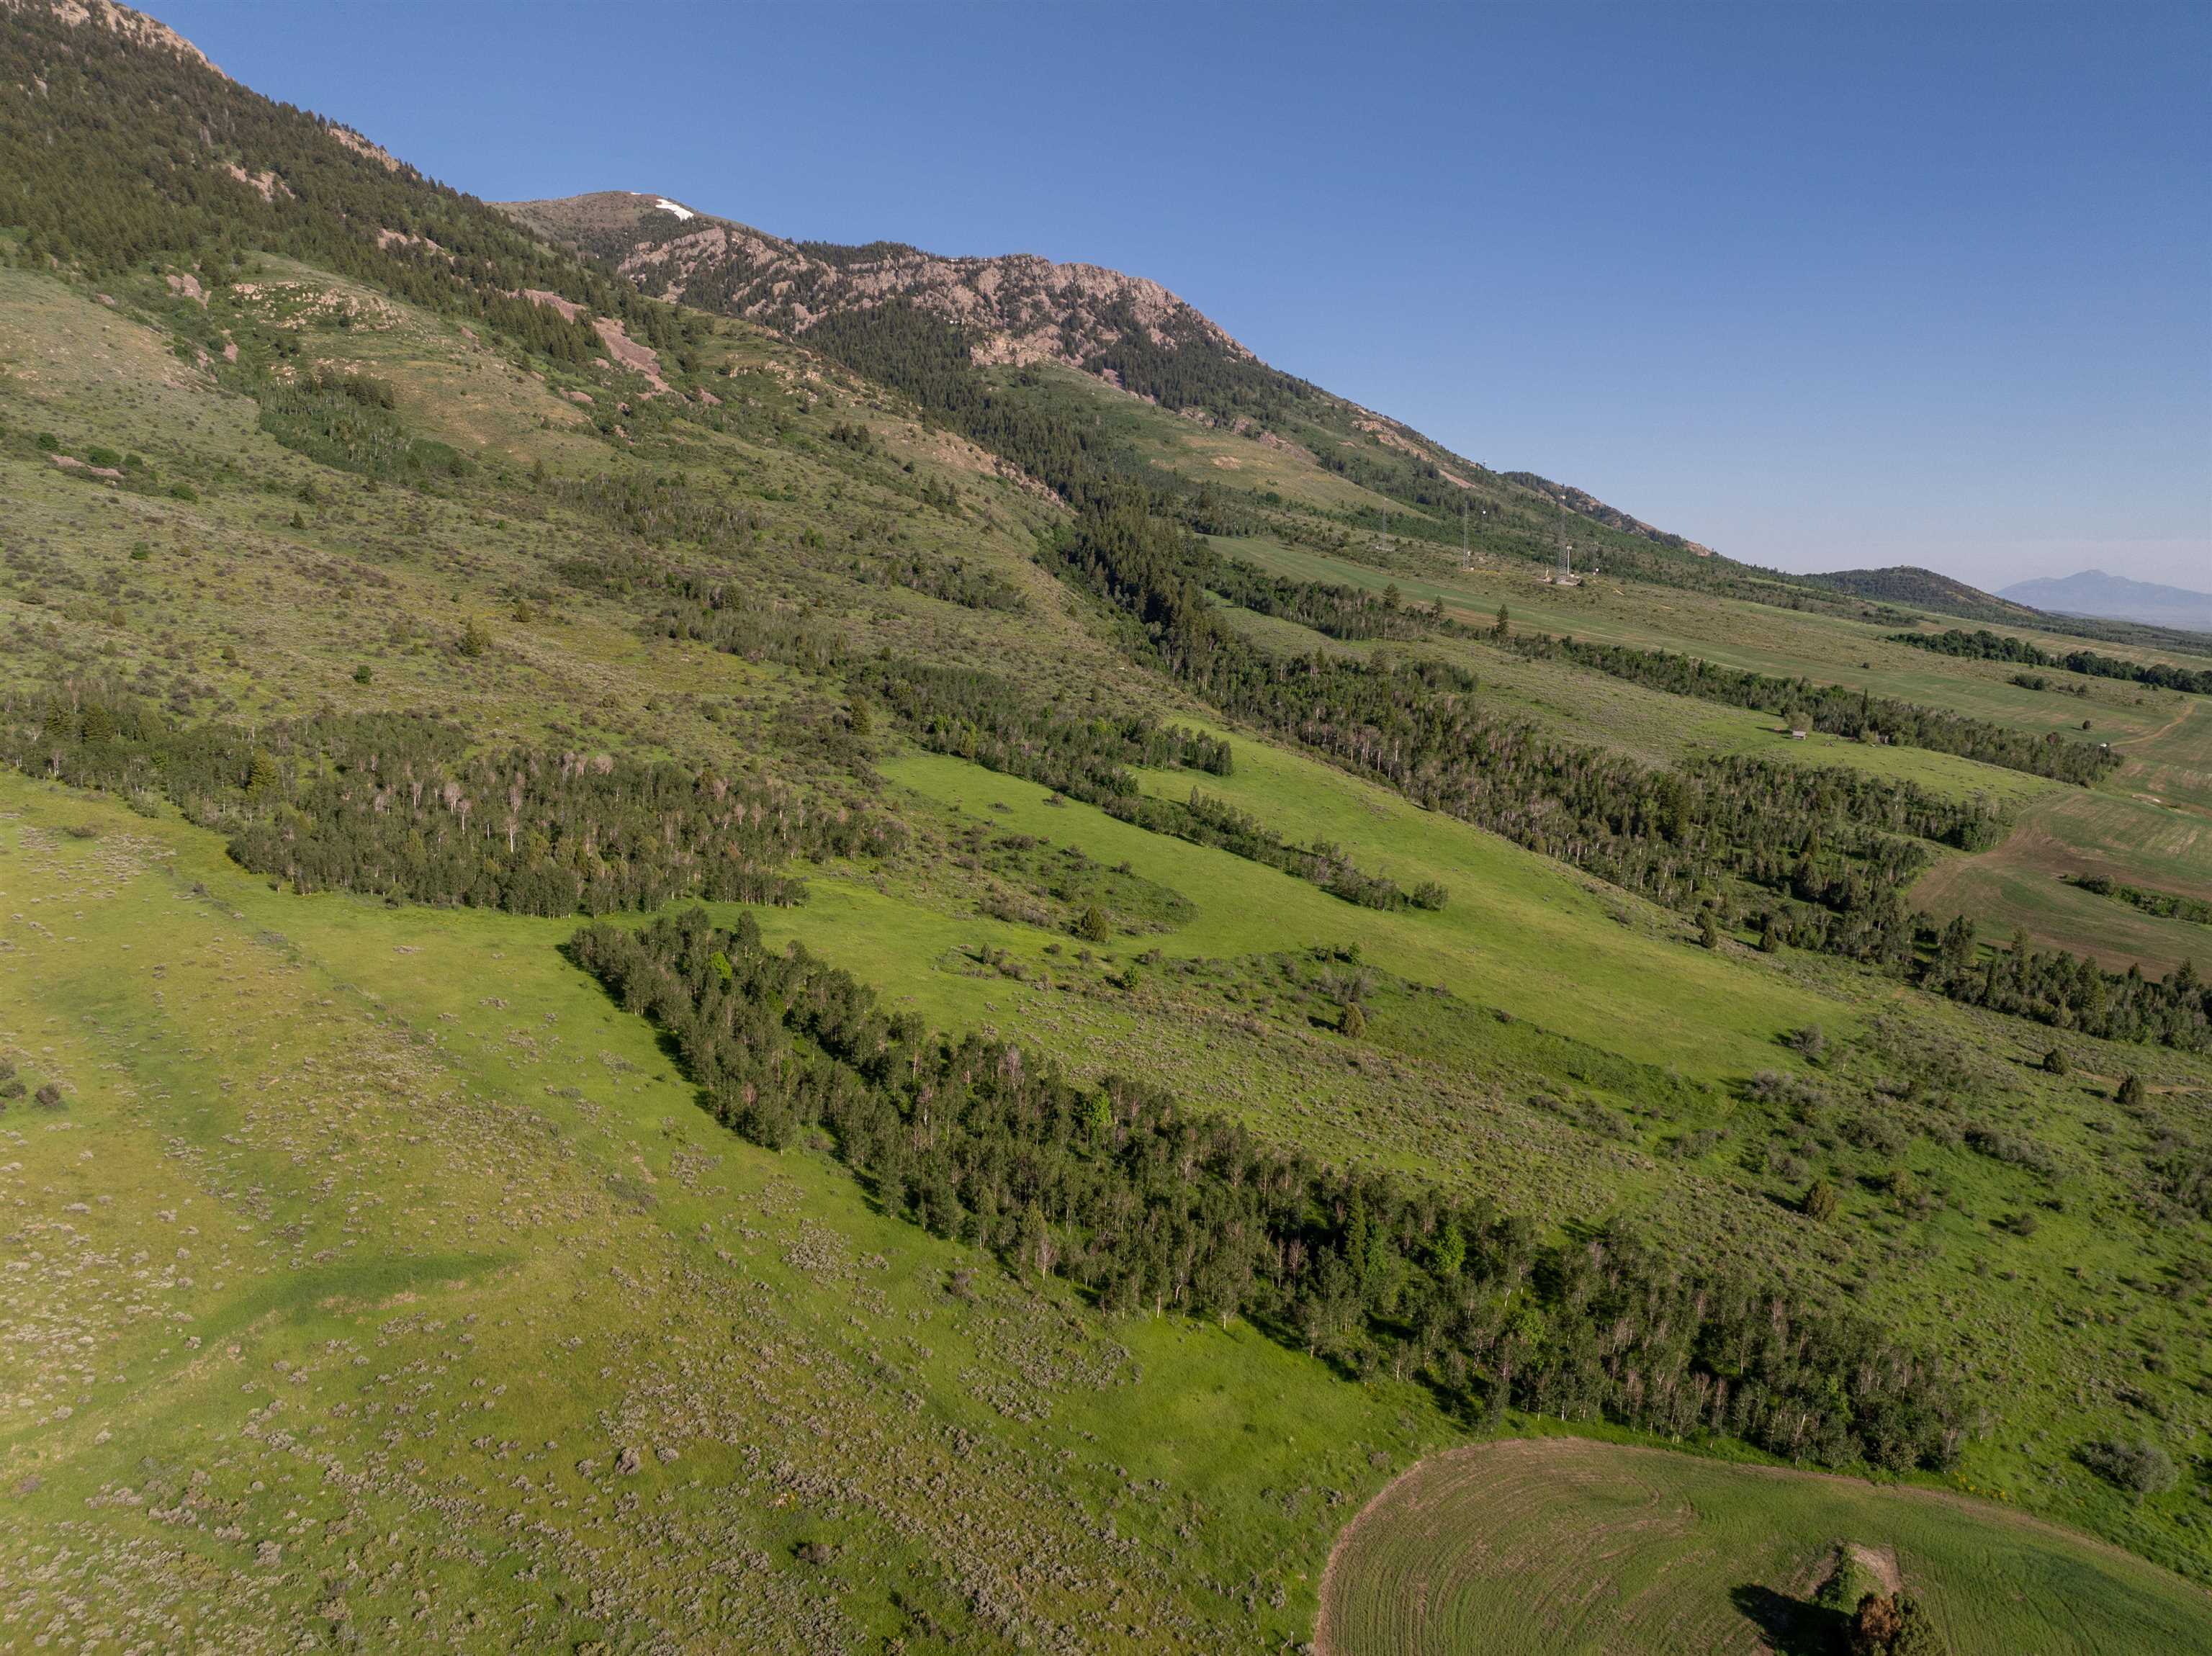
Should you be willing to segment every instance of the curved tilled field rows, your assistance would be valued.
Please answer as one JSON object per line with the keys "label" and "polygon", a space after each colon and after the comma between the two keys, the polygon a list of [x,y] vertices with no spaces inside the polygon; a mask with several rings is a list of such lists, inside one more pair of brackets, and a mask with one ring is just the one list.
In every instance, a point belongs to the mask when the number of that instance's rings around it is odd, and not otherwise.
{"label": "curved tilled field rows", "polygon": [[2132,1556],[2003,1510],[1929,1491],[1881,1488],[1847,1479],[1715,1463],[1658,1451],[1562,1438],[1504,1441],[1456,1451],[1419,1465],[1380,1494],[1341,1535],[1323,1580],[1317,1643],[1324,1656],[1542,1656],[1602,1652],[1610,1656],[1691,1656],[1813,1647],[1828,1613],[1809,1602],[1844,1546],[1895,1558],[1906,1589],[1923,1598],[1948,1633],[1956,1656],[2104,1656],[2212,1649],[2212,1597]]}

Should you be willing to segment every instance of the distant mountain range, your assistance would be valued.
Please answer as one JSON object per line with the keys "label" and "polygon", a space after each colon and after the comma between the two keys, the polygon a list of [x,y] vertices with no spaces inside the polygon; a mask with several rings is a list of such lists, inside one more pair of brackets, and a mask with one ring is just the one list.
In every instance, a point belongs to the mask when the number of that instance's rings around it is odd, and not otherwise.
{"label": "distant mountain range", "polygon": [[2093,569],[2060,579],[2038,579],[2001,588],[1998,597],[2033,608],[2063,615],[2133,621],[2148,624],[2197,630],[2212,630],[2212,594],[2137,580]]}
{"label": "distant mountain range", "polygon": [[2063,586],[2073,581],[2104,580],[2146,592],[2167,593],[2203,605],[2209,602],[2200,595],[2091,573],[2069,578],[2069,582],[2037,581],[2008,587],[2002,595],[1985,591],[1948,576],[1913,565],[1803,575],[1795,579],[1875,603],[1904,606],[1999,627],[2024,628],[2091,639],[2212,654],[2212,616],[2200,607],[2194,621],[2135,619],[2136,611],[2098,613],[2049,607],[2047,597],[2029,603],[2024,596],[2034,589]]}

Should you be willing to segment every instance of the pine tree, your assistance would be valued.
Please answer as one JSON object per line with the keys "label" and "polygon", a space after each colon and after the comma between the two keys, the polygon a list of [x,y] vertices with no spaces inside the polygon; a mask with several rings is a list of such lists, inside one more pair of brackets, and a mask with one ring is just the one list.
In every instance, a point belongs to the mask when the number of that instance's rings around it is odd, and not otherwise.
{"label": "pine tree", "polygon": [[1465,1238],[1455,1222],[1447,1219],[1440,1228],[1432,1249],[1433,1269],[1439,1277],[1448,1282],[1455,1279],[1464,1267],[1467,1253]]}
{"label": "pine tree", "polygon": [[1888,1646],[1888,1656],[1948,1656],[1949,1647],[1932,1618],[1916,1598],[1908,1594],[1900,1594],[1896,1600],[1898,1625]]}

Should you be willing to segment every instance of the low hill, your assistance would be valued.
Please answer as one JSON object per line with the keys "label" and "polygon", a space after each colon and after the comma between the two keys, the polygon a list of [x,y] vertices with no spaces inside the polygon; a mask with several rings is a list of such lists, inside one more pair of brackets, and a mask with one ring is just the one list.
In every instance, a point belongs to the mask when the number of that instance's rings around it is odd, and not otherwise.
{"label": "low hill", "polygon": [[2091,570],[2064,578],[2029,580],[2002,588],[1999,597],[2039,610],[2071,616],[2130,621],[2163,627],[2212,632],[2212,595]]}
{"label": "low hill", "polygon": [[1913,566],[1896,566],[1875,569],[1851,570],[1807,575],[1806,581],[1860,597],[1893,604],[1906,604],[1972,619],[2008,622],[2019,625],[2034,625],[2040,617],[2028,606],[2007,601],[1936,571]]}
{"label": "low hill", "polygon": [[[2148,617],[2123,619],[2117,612],[2072,611],[2032,605],[2024,597],[2029,586],[2047,586],[2052,583],[2029,583],[2008,588],[2003,594],[1992,594],[1934,571],[1910,565],[1875,569],[1841,571],[1796,578],[1814,585],[1886,604],[1916,608],[1946,616],[2120,643],[2202,652],[2212,646],[2212,640],[2179,622],[2153,623]],[[2178,592],[2180,589],[2158,588],[2159,592]]]}

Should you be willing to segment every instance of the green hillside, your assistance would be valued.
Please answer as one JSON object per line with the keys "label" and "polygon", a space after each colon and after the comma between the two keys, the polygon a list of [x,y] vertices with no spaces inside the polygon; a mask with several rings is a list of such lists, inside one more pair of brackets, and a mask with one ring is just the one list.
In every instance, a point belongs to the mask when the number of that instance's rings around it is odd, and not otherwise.
{"label": "green hillside", "polygon": [[[2212,999],[2197,970],[2212,889],[2212,712],[2162,640],[2100,642],[2097,671],[1958,651],[1919,610],[1784,581],[1569,500],[1578,585],[1547,582],[1562,513],[1542,479],[1492,475],[1216,343],[1176,365],[1103,333],[1091,352],[998,361],[916,300],[791,322],[625,278],[634,203],[577,256],[316,117],[263,100],[135,13],[11,3],[0,21],[0,1641],[79,1648],[1276,1650],[1315,1638],[1331,1549],[1370,1499],[1426,1457],[1541,1431],[1663,1444],[1692,1482],[1729,1462],[1840,1472],[2036,1517],[2043,1554],[2001,1580],[2035,1605],[2076,1558],[2185,1609],[2211,1578]],[[1790,1546],[1866,1543],[1893,1490],[1850,1519],[1809,1506]],[[913,250],[802,248],[821,276]]]}

